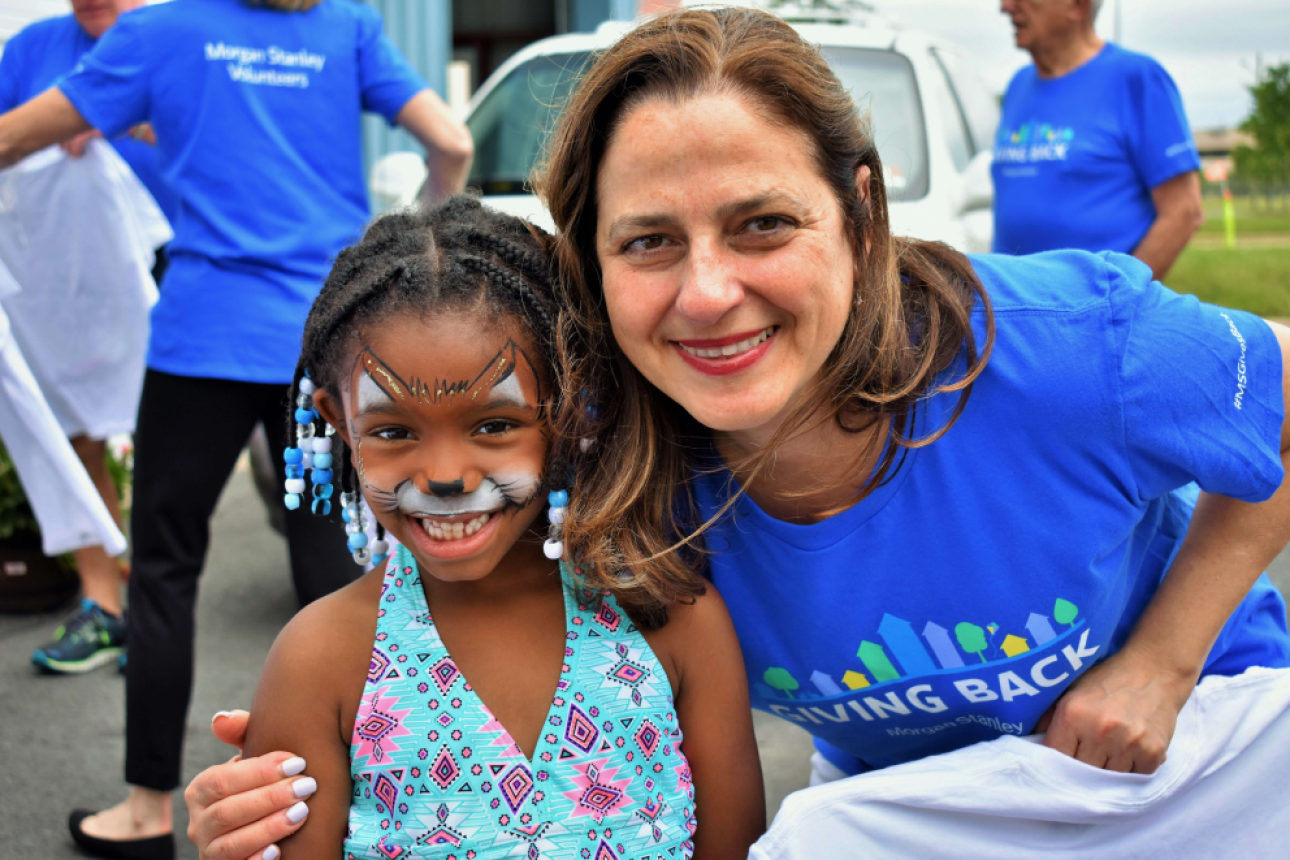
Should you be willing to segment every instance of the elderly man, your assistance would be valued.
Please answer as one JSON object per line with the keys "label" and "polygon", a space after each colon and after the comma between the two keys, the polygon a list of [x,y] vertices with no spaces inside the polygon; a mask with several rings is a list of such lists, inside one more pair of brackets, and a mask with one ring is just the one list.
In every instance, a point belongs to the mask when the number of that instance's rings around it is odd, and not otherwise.
{"label": "elderly man", "polygon": [[1016,45],[1030,53],[1034,63],[1015,74],[1006,91],[994,154],[995,210],[994,251],[1020,255],[1061,248],[1129,252],[1149,265],[1157,279],[1163,277],[1203,220],[1198,175],[1199,159],[1174,81],[1156,61],[1097,38],[1093,23],[1103,0],[1001,0],[1001,10],[1013,22]]}

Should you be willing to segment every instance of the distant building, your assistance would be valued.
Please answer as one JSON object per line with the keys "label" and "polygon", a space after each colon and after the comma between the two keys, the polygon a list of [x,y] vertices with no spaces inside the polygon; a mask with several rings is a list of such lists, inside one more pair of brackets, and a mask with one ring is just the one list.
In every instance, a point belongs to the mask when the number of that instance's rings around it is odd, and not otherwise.
{"label": "distant building", "polygon": [[1232,152],[1237,145],[1254,146],[1254,140],[1252,136],[1236,129],[1213,129],[1201,130],[1193,129],[1193,137],[1201,158],[1202,170],[1206,169],[1216,162],[1230,159]]}

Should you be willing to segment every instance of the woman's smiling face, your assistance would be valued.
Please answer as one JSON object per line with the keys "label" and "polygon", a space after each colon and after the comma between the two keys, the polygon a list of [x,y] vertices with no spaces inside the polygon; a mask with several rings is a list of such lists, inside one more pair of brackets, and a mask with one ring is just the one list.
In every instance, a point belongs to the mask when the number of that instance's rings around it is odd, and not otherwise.
{"label": "woman's smiling face", "polygon": [[856,275],[854,241],[838,200],[816,165],[811,138],[784,123],[769,122],[741,96],[723,93],[680,100],[652,99],[632,110],[617,124],[598,174],[596,244],[608,313],[617,344],[642,375],[709,429],[733,432],[775,428],[788,409],[809,392],[848,321]]}
{"label": "woman's smiling face", "polygon": [[[345,379],[342,401],[353,459],[364,495],[382,525],[412,552],[425,572],[443,581],[473,580],[488,575],[532,525],[543,507],[540,496],[549,437],[542,383],[531,339],[514,320],[490,322],[477,313],[448,311],[426,319],[391,318],[365,333]],[[323,417],[337,417],[330,401]]]}

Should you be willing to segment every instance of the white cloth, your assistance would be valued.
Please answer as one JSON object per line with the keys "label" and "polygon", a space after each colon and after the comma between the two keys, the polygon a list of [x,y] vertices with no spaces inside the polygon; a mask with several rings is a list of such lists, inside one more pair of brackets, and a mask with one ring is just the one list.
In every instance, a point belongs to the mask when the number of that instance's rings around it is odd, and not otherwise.
{"label": "white cloth", "polygon": [[1290,671],[1254,668],[1237,677],[1210,677],[1203,682],[1181,712],[1166,763],[1153,775],[1122,774],[1093,768],[1030,740],[1008,736],[945,754],[799,791],[787,799],[767,834],[751,849],[751,860],[825,860],[875,857],[944,858],[1134,858],[1283,858],[1290,852]]}
{"label": "white cloth", "polygon": [[64,434],[99,439],[133,431],[144,372],[149,310],[158,295],[150,274],[155,249],[171,239],[170,226],[145,188],[108,142],[94,140],[81,158],[72,158],[56,146],[40,151],[0,174],[0,257],[22,290],[3,299],[12,332]]}
{"label": "white cloth", "polygon": [[[46,402],[21,352],[14,341],[4,309],[0,305],[0,435],[10,455],[41,530],[43,553],[51,556],[89,546],[102,546],[111,556],[125,552],[126,542]],[[0,297],[17,287],[4,265],[0,262]]]}

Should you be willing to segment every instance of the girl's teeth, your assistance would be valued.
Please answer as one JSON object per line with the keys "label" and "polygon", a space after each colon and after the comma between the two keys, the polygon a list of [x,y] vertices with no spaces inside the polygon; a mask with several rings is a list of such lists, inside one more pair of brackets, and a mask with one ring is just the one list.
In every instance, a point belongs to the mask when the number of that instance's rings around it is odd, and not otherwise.
{"label": "girl's teeth", "polygon": [[688,353],[697,357],[712,358],[729,357],[743,353],[761,344],[773,333],[775,327],[771,326],[753,337],[737,343],[718,348],[704,349],[692,348],[681,344],[682,349]]}
{"label": "girl's teeth", "polygon": [[446,523],[440,523],[427,519],[420,519],[419,522],[428,536],[435,540],[441,541],[458,540],[475,534],[485,525],[491,517],[492,513],[484,513],[468,521],[461,521]]}

